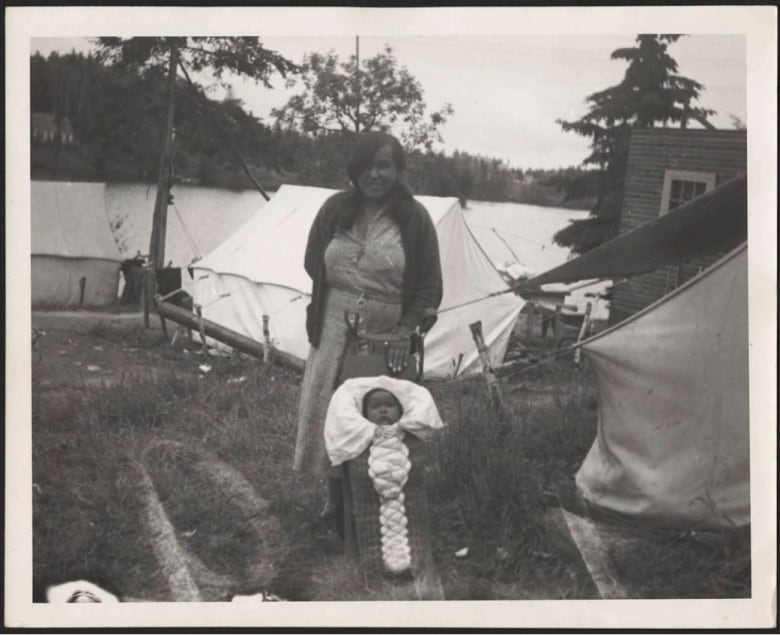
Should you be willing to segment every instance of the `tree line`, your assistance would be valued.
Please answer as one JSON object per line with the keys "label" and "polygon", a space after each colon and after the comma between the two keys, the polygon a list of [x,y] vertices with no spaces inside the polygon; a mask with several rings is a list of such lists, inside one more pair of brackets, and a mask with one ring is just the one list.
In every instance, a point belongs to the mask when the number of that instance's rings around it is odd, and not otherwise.
{"label": "tree line", "polygon": [[[357,132],[370,127],[387,127],[403,116],[403,102],[413,105],[414,121],[401,133],[409,152],[408,181],[417,194],[458,197],[462,200],[510,201],[582,208],[594,199],[592,190],[567,199],[561,183],[582,173],[582,169],[535,170],[513,167],[503,160],[456,151],[449,155],[436,150],[440,127],[454,111],[447,103],[434,113],[427,113],[421,88],[407,70],[399,68],[390,48],[365,63],[362,111],[345,126],[331,125],[335,120],[306,108],[319,100],[305,97],[319,92],[347,102],[350,96],[344,92],[344,78],[354,73],[354,60],[340,64],[333,54],[306,56],[303,67],[283,67],[304,84],[304,91],[266,121],[256,116],[229,91],[225,99],[213,99],[207,91],[180,78],[175,85],[176,106],[172,182],[236,189],[254,187],[241,166],[235,150],[242,155],[256,179],[266,188],[272,190],[286,183],[337,188],[346,187],[345,162]],[[54,143],[32,142],[32,178],[95,180],[110,182],[154,182],[157,177],[168,96],[163,66],[123,64],[105,55],[74,53],[31,56],[30,79],[31,111],[52,114],[55,127],[69,120],[77,143],[65,146],[56,134]],[[380,94],[379,86],[396,86],[396,90]],[[343,103],[332,108],[343,113]],[[378,112],[391,118],[377,119]]]}

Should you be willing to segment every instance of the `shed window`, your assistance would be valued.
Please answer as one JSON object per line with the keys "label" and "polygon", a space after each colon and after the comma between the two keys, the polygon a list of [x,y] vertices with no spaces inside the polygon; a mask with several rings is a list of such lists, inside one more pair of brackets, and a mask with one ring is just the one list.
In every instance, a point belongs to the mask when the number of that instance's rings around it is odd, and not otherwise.
{"label": "shed window", "polygon": [[675,170],[666,170],[664,180],[660,213],[664,214],[701,195],[713,189],[715,185],[716,175],[713,173]]}

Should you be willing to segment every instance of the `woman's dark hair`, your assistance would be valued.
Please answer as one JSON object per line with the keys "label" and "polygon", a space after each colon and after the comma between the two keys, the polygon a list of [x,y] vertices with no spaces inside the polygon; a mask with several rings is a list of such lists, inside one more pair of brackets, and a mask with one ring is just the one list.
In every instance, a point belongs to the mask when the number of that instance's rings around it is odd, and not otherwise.
{"label": "woman's dark hair", "polygon": [[357,187],[357,180],[364,171],[370,167],[377,152],[384,146],[390,146],[395,166],[400,171],[406,170],[406,161],[405,152],[400,142],[391,134],[379,131],[373,131],[364,134],[359,138],[353,149],[347,165],[347,173],[353,185]]}
{"label": "woman's dark hair", "polygon": [[396,395],[389,390],[384,388],[374,388],[366,393],[363,398],[362,409],[362,414],[365,418],[367,414],[367,409],[368,403],[370,396],[378,392],[386,392],[392,396],[396,403],[398,407],[401,414],[403,414],[403,407]]}

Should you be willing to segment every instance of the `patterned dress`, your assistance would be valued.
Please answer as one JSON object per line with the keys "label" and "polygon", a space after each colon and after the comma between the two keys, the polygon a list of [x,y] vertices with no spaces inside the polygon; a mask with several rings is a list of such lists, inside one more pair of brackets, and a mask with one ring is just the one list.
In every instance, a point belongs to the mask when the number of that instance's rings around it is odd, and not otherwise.
{"label": "patterned dress", "polygon": [[330,474],[330,464],[326,453],[323,434],[325,417],[338,375],[337,361],[346,342],[347,328],[344,317],[345,311],[358,312],[368,332],[381,332],[395,327],[401,316],[402,281],[405,262],[399,227],[388,213],[380,213],[367,225],[365,240],[357,236],[354,226],[345,232],[336,232],[325,252],[327,294],[325,314],[319,346],[310,348],[301,388],[298,427],[293,469],[325,478]]}

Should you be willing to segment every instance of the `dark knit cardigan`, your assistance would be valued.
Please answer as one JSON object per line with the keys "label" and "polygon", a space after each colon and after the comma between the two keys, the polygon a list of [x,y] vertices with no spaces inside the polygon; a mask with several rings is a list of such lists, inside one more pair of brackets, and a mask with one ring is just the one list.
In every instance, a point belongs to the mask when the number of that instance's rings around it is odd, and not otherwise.
{"label": "dark knit cardigan", "polygon": [[[405,187],[397,186],[391,196],[388,210],[400,227],[401,240],[405,258],[405,266],[402,281],[402,316],[398,324],[413,329],[421,322],[425,310],[429,308],[437,309],[442,299],[442,278],[437,237],[435,227],[426,209],[416,201]],[[305,269],[313,281],[312,298],[307,310],[306,323],[307,333],[310,344],[315,347],[319,346],[322,324],[324,318],[326,289],[324,253],[337,229],[346,230],[352,226],[360,210],[360,198],[355,190],[337,192],[327,200],[320,209],[310,229],[304,260]]]}

